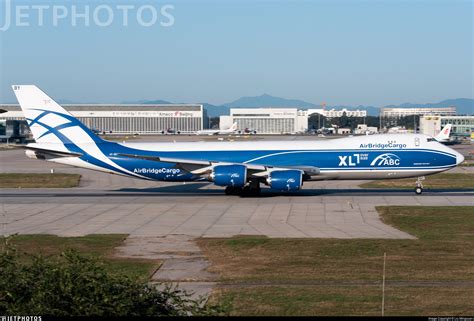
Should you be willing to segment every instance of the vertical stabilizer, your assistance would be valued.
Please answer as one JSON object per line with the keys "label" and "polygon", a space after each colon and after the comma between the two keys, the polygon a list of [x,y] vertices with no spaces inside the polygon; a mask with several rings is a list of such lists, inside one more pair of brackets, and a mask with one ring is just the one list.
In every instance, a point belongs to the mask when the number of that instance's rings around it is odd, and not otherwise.
{"label": "vertical stabilizer", "polygon": [[12,87],[22,110],[35,140],[38,143],[52,143],[63,144],[72,143],[76,144],[91,143],[100,143],[102,140],[67,111],[37,87],[33,85],[14,85]]}
{"label": "vertical stabilizer", "polygon": [[449,139],[451,129],[452,125],[451,124],[447,124],[438,134],[435,138],[436,140],[440,142],[444,141],[448,141]]}

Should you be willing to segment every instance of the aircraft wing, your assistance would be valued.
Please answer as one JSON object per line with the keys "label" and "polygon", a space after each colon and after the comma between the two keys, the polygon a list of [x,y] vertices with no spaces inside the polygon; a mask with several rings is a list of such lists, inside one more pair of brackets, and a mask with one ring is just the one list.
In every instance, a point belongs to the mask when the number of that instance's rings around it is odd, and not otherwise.
{"label": "aircraft wing", "polygon": [[225,162],[218,161],[196,160],[173,158],[154,156],[148,156],[132,154],[123,154],[119,153],[118,156],[141,159],[160,162],[171,163],[175,164],[179,167],[196,175],[201,175],[211,173],[214,166],[221,165],[242,165],[246,166],[251,176],[265,177],[273,170],[281,170],[298,169],[302,171],[307,175],[312,176],[317,175],[321,172],[318,167],[304,166],[300,167],[296,166],[278,167],[245,163]]}

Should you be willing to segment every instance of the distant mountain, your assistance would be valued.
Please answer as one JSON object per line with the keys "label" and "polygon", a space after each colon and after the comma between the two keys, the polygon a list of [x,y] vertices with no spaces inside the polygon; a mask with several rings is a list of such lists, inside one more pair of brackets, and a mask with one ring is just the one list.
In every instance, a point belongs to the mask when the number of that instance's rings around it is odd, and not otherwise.
{"label": "distant mountain", "polygon": [[121,103],[123,104],[172,104],[171,102],[163,100],[140,100],[138,101],[125,101]]}
{"label": "distant mountain", "polygon": [[216,117],[222,115],[228,115],[230,112],[230,108],[262,108],[266,107],[277,108],[314,108],[318,106],[315,104],[300,100],[277,97],[266,94],[258,96],[252,96],[242,97],[232,102],[226,103],[219,106],[204,103],[204,107],[207,111],[208,117]]}
{"label": "distant mountain", "polygon": [[208,118],[209,117],[217,117],[223,115],[229,115],[230,112],[230,108],[226,106],[220,105],[222,106],[218,106],[207,103],[203,103],[203,108],[206,110]]}
{"label": "distant mountain", "polygon": [[313,108],[318,105],[300,100],[292,99],[287,99],[273,96],[266,94],[264,94],[260,96],[246,97],[242,97],[232,102],[223,104],[225,106],[230,108],[241,107],[249,108],[260,107],[283,107]]}
{"label": "distant mountain", "polygon": [[[312,103],[301,100],[293,99],[289,99],[272,96],[267,94],[264,94],[260,96],[248,97],[243,97],[236,100],[230,103],[222,104],[226,107],[233,108],[239,107],[252,108],[271,107],[276,108],[281,108],[290,107],[302,109],[313,108],[322,108],[322,106],[317,104]],[[326,110],[333,109],[339,110],[345,108],[349,110],[367,110],[368,115],[375,116],[379,114],[379,108],[372,106],[350,106],[337,105],[333,106],[326,106]]]}
{"label": "distant mountain", "polygon": [[[220,105],[215,105],[207,103],[203,103],[203,107],[207,112],[208,117],[217,117],[223,115],[229,115],[230,108],[261,108],[265,107],[282,108],[286,107],[303,109],[312,108],[323,108],[319,105],[296,99],[288,99],[264,94],[260,96],[246,97],[242,97],[234,101]],[[456,106],[458,114],[463,114],[474,115],[474,99],[464,98],[450,99],[435,103],[416,104],[410,103],[405,103],[398,105],[390,105],[384,106],[394,108],[398,107],[411,108],[423,108]],[[343,109],[354,110],[367,110],[368,116],[375,116],[379,115],[379,107],[359,105],[358,106],[336,105],[328,105],[325,110],[334,109],[339,110]],[[161,100],[141,100],[139,101],[129,101],[123,103],[132,104],[171,104],[172,102]]]}

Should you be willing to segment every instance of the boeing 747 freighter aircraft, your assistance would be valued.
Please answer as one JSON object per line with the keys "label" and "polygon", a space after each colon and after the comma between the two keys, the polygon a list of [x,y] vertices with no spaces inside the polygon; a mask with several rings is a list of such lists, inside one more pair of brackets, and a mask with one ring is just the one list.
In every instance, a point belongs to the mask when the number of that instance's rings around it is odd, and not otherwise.
{"label": "boeing 747 freighter aircraft", "polygon": [[13,89],[26,118],[36,142],[26,146],[26,153],[28,157],[104,172],[123,175],[141,179],[178,182],[207,180],[224,187],[227,194],[259,193],[261,184],[268,185],[271,189],[279,191],[295,191],[300,189],[305,181],[367,179],[385,179],[418,177],[415,190],[417,194],[422,194],[422,176],[449,170],[465,160],[461,154],[438,142],[435,138],[420,134],[374,135],[315,141],[197,142],[149,143],[114,143],[100,138],[34,85],[14,85]]}

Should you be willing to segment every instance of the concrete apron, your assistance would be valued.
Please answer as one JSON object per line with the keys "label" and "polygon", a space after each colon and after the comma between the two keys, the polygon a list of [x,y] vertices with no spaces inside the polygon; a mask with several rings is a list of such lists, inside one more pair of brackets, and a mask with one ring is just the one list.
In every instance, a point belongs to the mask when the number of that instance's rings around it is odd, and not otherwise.
{"label": "concrete apron", "polygon": [[147,236],[129,236],[121,246],[116,249],[116,257],[147,259],[163,260],[164,261],[157,271],[155,271],[150,281],[160,287],[168,285],[175,286],[180,289],[191,295],[191,298],[195,300],[202,299],[206,302],[215,286],[218,275],[207,271],[210,264],[194,241],[194,237],[183,235],[169,235],[161,237]]}

